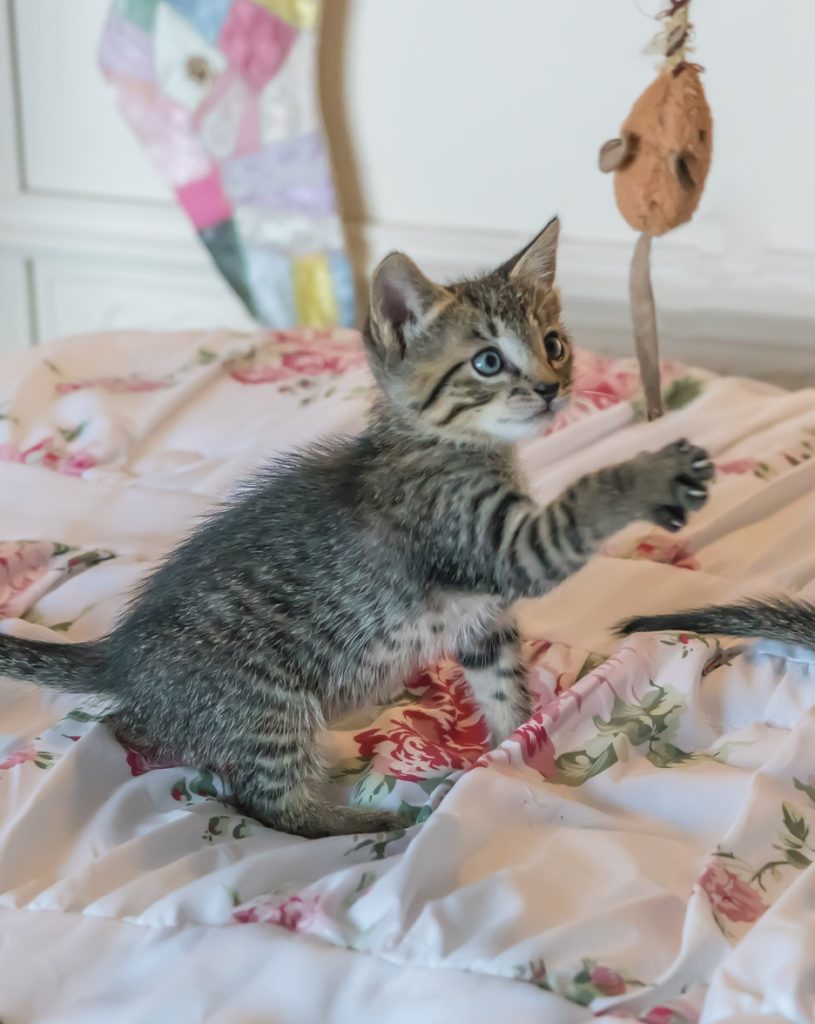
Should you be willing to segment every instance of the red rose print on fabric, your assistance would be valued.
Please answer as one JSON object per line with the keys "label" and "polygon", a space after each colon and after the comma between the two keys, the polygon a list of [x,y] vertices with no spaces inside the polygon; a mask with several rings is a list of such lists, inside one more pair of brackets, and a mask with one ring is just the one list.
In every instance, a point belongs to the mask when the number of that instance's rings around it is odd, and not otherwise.
{"label": "red rose print on fabric", "polygon": [[0,617],[17,618],[31,605],[31,587],[46,575],[50,561],[54,552],[54,544],[44,541],[23,541],[19,542],[0,542]]}
{"label": "red rose print on fabric", "polygon": [[727,475],[735,475],[752,474],[758,465],[757,460],[752,458],[743,458],[724,462],[716,462],[716,469],[721,473]]}
{"label": "red rose print on fabric", "polygon": [[398,716],[356,735],[360,757],[370,760],[374,771],[408,781],[417,782],[440,773],[470,767],[484,751],[487,741],[487,726],[471,696],[461,668],[453,662],[443,662],[433,669],[423,674],[411,685],[411,689],[421,691],[422,696],[418,706],[397,709]]}
{"label": "red rose print on fabric", "polygon": [[[153,770],[177,766],[167,761],[158,761],[135,749],[128,747],[123,744],[126,754],[126,760],[132,776],[135,777],[145,774]],[[174,795],[174,799],[181,799],[181,796],[175,797]]]}
{"label": "red rose print on fabric", "polygon": [[590,971],[590,984],[604,996],[613,996],[625,993],[627,989],[627,984],[624,978],[615,969],[602,965],[597,965]]}
{"label": "red rose print on fabric", "polygon": [[575,358],[574,378],[575,388],[575,399],[599,409],[604,409],[621,402],[635,397],[641,389],[640,377],[633,367],[613,358],[600,356],[584,350],[577,350]]}
{"label": "red rose print on fabric", "polygon": [[699,887],[706,895],[714,911],[731,922],[751,923],[759,919],[768,908],[757,891],[752,888],[717,859],[710,863],[698,880]]}
{"label": "red rose print on fabric", "polygon": [[241,384],[265,384],[304,378],[338,376],[347,370],[365,365],[365,357],[359,335],[349,331],[312,330],[294,332],[284,331],[272,332],[267,341],[243,356],[232,359],[226,365],[231,377]]}
{"label": "red rose print on fabric", "polygon": [[59,395],[66,395],[80,390],[91,389],[99,390],[112,394],[147,393],[171,387],[175,382],[169,378],[151,378],[134,374],[126,376],[114,376],[91,378],[73,381],[61,381],[55,385],[55,393]]}
{"label": "red rose print on fabric", "polygon": [[21,449],[9,443],[0,444],[0,460],[29,465],[34,465],[70,476],[81,476],[87,470],[97,466],[97,457],[87,449],[79,449],[69,452],[61,448],[53,437],[49,436],[26,449]]}
{"label": "red rose print on fabric", "polygon": [[37,760],[38,752],[31,741],[23,747],[7,756],[4,760],[0,761],[0,770],[9,769],[24,763]]}
{"label": "red rose print on fabric", "polygon": [[697,571],[701,568],[700,563],[690,551],[687,542],[673,539],[668,536],[653,534],[637,544],[632,555],[635,558],[649,560],[674,566],[678,568]]}
{"label": "red rose print on fabric", "polygon": [[317,919],[320,909],[320,896],[303,896],[295,894],[278,903],[271,902],[237,910],[233,914],[233,919],[240,923],[267,923],[277,925],[293,932],[308,931]]}

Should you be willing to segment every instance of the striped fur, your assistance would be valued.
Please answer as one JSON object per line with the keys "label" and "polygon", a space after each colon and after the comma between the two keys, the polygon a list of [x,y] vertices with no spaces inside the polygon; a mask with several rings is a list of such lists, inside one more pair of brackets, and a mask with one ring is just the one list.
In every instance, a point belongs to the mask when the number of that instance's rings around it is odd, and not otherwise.
{"label": "striped fur", "polygon": [[619,634],[679,630],[703,634],[713,634],[743,638],[761,638],[815,650],[815,605],[806,601],[778,597],[748,600],[735,605],[711,606],[668,614],[635,617],[622,622],[618,628]]}
{"label": "striped fur", "polygon": [[[519,476],[507,440],[537,432],[547,423],[570,388],[571,353],[553,284],[557,222],[491,276],[442,288],[429,282],[406,257],[389,257],[374,276],[366,346],[381,392],[364,434],[299,453],[263,471],[236,501],[193,533],[144,585],[113,632],[95,643],[57,646],[0,635],[0,672],[64,688],[110,695],[119,732],[153,756],[211,767],[229,779],[236,803],[265,823],[306,836],[392,828],[395,816],[381,810],[330,805],[319,793],[326,772],[317,739],[328,718],[364,701],[385,701],[400,690],[411,671],[444,652],[456,652],[497,743],[526,719],[530,709],[518,636],[509,607],[516,598],[544,594],[583,565],[601,540],[635,518],[646,518],[675,529],[704,499],[711,466],[705,454],[684,442],[579,480],[548,508],[536,507]],[[487,346],[501,352],[502,372],[486,378],[474,368],[473,357]]]}

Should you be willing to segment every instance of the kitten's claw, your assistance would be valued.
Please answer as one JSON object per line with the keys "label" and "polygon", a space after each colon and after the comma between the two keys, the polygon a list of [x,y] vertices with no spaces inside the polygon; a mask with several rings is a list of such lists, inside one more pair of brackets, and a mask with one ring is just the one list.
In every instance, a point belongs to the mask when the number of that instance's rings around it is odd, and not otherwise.
{"label": "kitten's claw", "polygon": [[713,464],[706,451],[683,439],[653,453],[646,453],[638,457],[633,464],[637,472],[637,489],[642,495],[645,517],[670,532],[676,532],[686,525],[689,512],[697,510],[704,505],[708,497],[706,482],[713,478],[715,472]]}

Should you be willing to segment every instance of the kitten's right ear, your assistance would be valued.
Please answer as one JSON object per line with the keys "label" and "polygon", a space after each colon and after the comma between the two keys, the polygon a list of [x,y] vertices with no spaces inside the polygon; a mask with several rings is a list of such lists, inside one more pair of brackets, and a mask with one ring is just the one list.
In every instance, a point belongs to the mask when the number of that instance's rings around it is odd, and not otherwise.
{"label": "kitten's right ear", "polygon": [[559,218],[556,216],[550,220],[542,230],[522,249],[497,269],[496,273],[511,280],[516,280],[534,288],[541,283],[552,283],[555,278],[557,250],[560,227]]}
{"label": "kitten's right ear", "polygon": [[404,356],[412,331],[425,327],[437,313],[442,302],[450,297],[448,292],[428,279],[408,256],[395,251],[384,258],[374,272],[370,288],[371,318],[376,327],[380,341],[387,350],[395,350]]}

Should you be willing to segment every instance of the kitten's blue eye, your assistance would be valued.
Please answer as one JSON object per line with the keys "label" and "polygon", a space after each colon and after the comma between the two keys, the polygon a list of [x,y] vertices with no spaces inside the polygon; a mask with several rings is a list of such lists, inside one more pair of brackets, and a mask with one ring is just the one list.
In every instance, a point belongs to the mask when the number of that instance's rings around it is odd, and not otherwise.
{"label": "kitten's blue eye", "polygon": [[472,360],[472,367],[481,375],[487,377],[491,377],[496,375],[504,369],[504,360],[500,352],[494,348],[486,348],[475,355]]}

